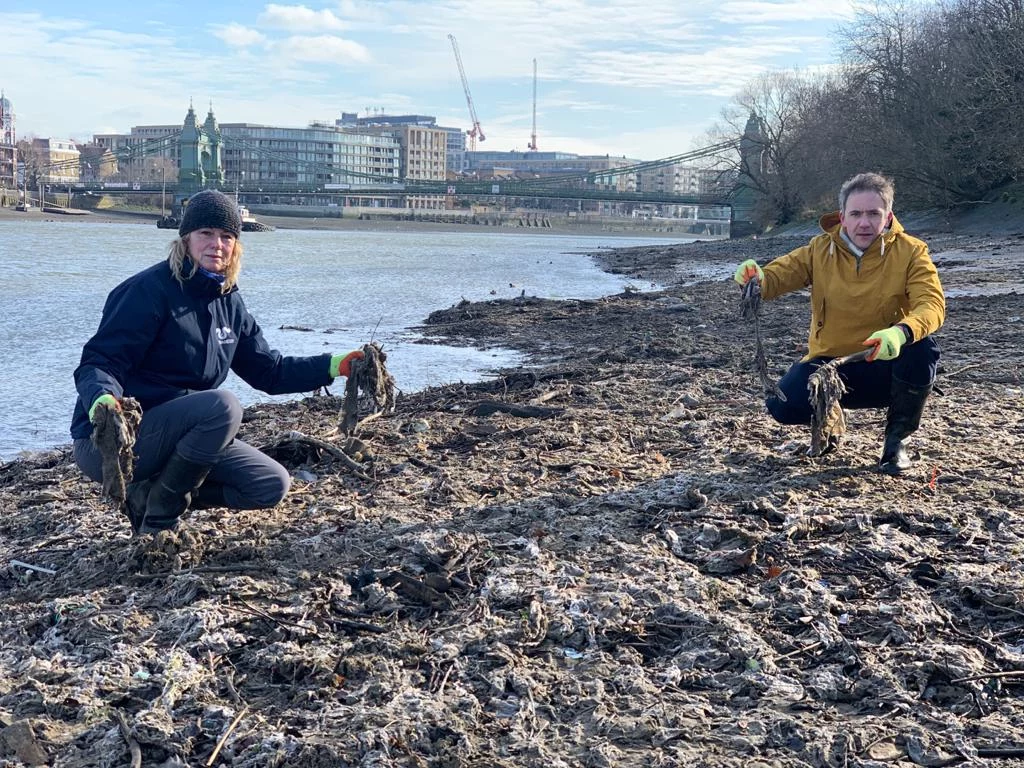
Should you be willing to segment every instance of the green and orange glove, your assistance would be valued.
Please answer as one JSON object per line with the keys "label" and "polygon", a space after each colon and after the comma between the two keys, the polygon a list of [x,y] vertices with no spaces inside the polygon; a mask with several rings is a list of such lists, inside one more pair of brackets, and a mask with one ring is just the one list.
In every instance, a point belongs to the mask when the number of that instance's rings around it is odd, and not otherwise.
{"label": "green and orange glove", "polygon": [[734,275],[734,280],[741,286],[745,286],[751,279],[756,277],[759,282],[763,282],[764,276],[763,271],[756,261],[749,259],[742,262],[737,268]]}
{"label": "green and orange glove", "polygon": [[867,361],[895,359],[899,354],[902,346],[907,340],[905,333],[901,328],[895,326],[874,332],[863,342],[863,346],[872,346],[876,348],[867,356]]}
{"label": "green and orange glove", "polygon": [[351,373],[351,364],[353,360],[360,360],[364,358],[364,353],[360,350],[356,350],[343,355],[341,354],[332,355],[330,363],[330,377],[335,378],[341,376],[348,378]]}
{"label": "green and orange glove", "polygon": [[90,422],[94,421],[96,411],[100,407],[112,408],[119,411],[121,408],[119,401],[111,394],[107,393],[98,397],[89,408],[88,415]]}

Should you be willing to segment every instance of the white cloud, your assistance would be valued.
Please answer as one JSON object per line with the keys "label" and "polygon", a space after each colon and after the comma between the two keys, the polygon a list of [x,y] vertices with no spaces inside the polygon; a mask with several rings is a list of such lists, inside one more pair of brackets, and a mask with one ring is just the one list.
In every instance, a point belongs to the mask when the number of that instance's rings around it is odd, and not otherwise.
{"label": "white cloud", "polygon": [[852,4],[846,0],[785,0],[781,2],[766,0],[727,0],[717,6],[716,16],[722,21],[737,21],[742,24],[749,24],[769,22],[818,21],[824,18],[833,18],[837,21],[853,15]]}
{"label": "white cloud", "polygon": [[292,31],[305,31],[310,30],[325,31],[346,29],[348,25],[331,11],[327,9],[316,11],[302,5],[292,6],[269,4],[259,17],[259,21],[264,24]]}
{"label": "white cloud", "polygon": [[350,62],[365,63],[370,61],[371,57],[367,48],[359,43],[335,36],[323,35],[319,36],[293,36],[274,45],[275,50],[283,55],[296,61],[346,63]]}
{"label": "white cloud", "polygon": [[[77,18],[0,12],[0,27],[20,30],[0,47],[0,70],[19,75],[0,84],[15,106],[20,134],[84,137],[105,128],[126,132],[132,125],[180,122],[191,99],[203,112],[211,99],[219,121],[297,126],[350,109],[437,115],[442,124],[469,128],[469,117],[448,34],[456,35],[477,109],[491,149],[525,148],[531,131],[532,58],[538,63],[538,129],[542,149],[660,158],[687,149],[681,123],[707,124],[750,79],[767,70],[799,67],[808,72],[835,63],[826,25],[842,23],[852,0],[796,0],[644,0],[307,0],[279,0],[237,23],[229,10],[211,6],[204,36],[187,23],[186,15],[155,17],[143,28],[130,21],[98,23],[83,12]],[[197,10],[199,0],[181,0],[183,12]]]}
{"label": "white cloud", "polygon": [[213,34],[228,44],[234,47],[243,48],[261,44],[266,40],[265,36],[259,32],[255,30],[236,23],[232,23],[225,25],[216,25],[211,28]]}

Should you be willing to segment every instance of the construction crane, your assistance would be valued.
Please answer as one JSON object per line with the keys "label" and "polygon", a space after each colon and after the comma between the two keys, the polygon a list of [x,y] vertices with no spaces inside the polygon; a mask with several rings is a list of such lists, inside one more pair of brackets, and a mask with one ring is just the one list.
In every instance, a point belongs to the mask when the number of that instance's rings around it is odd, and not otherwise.
{"label": "construction crane", "polygon": [[531,151],[537,151],[536,109],[537,95],[537,63],[535,57],[533,60],[533,113],[531,139],[527,148]]}
{"label": "construction crane", "polygon": [[477,139],[482,142],[486,138],[478,120],[469,87],[463,64],[456,39],[451,33],[448,37],[452,45],[465,95],[472,123],[472,127],[467,133],[470,139],[470,151],[475,151]]}

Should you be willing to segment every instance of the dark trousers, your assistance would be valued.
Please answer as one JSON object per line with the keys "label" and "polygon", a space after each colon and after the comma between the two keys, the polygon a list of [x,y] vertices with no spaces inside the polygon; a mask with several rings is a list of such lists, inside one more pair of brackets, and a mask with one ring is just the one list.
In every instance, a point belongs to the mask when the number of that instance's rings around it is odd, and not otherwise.
{"label": "dark trousers", "polygon": [[[211,390],[186,395],[150,409],[144,413],[138,430],[134,451],[137,458],[133,478],[141,480],[158,474],[175,450],[188,461],[212,466],[205,482],[223,485],[225,505],[235,509],[257,509],[273,507],[285,497],[290,485],[289,472],[276,461],[235,437],[240,426],[243,410],[236,396],[224,390]],[[94,481],[102,482],[102,462],[99,452],[88,437],[74,440],[74,457],[82,472]]]}
{"label": "dark trousers", "polygon": [[[934,382],[940,356],[940,347],[932,337],[928,336],[917,342],[904,346],[896,359],[887,361],[877,360],[872,362],[860,361],[839,366],[838,372],[847,389],[840,402],[842,407],[852,409],[889,407],[893,379],[915,387],[927,387]],[[779,387],[788,399],[784,402],[773,395],[766,399],[766,407],[775,420],[784,424],[811,424],[811,409],[807,384],[810,376],[818,367],[833,358],[819,357],[793,364],[779,382]]]}

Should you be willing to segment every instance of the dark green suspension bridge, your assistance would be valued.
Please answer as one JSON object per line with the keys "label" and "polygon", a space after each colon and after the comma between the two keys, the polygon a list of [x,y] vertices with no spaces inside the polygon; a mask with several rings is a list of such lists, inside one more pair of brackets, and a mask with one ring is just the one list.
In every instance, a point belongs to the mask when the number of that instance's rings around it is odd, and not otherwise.
{"label": "dark green suspension bridge", "polygon": [[[728,208],[734,221],[749,219],[746,186],[736,183],[735,174],[722,176],[728,181],[713,185],[713,192],[677,194],[665,192],[619,190],[619,179],[625,176],[734,152],[740,147],[740,141],[726,141],[668,157],[626,166],[583,172],[569,172],[526,179],[512,177],[492,180],[413,180],[364,174],[328,162],[298,160],[293,156],[262,149],[253,142],[226,136],[221,140],[224,150],[250,163],[271,162],[288,174],[313,179],[305,183],[247,178],[237,170],[232,179],[230,166],[225,182],[200,184],[139,172],[137,178],[117,181],[79,181],[51,184],[51,191],[132,196],[162,194],[177,202],[203,188],[218,188],[250,198],[258,195],[260,202],[304,202],[359,195],[385,196],[442,195],[473,199],[502,198],[590,201]],[[173,134],[112,153],[120,168],[139,168],[147,158],[167,158],[179,141],[179,136]],[[75,160],[40,166],[36,170],[40,176],[54,176],[80,162]],[[339,178],[347,179],[346,183],[334,182]]]}

